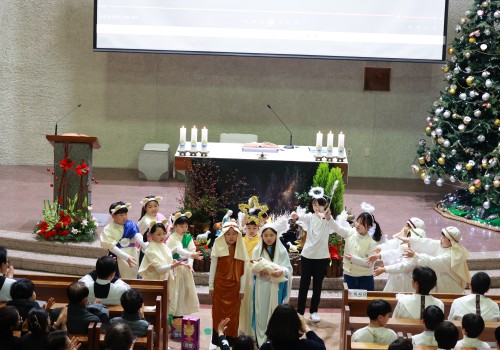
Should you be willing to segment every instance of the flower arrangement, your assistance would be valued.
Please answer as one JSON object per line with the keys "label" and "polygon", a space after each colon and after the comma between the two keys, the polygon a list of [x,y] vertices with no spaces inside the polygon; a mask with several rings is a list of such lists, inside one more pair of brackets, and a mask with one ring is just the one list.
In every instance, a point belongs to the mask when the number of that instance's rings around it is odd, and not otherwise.
{"label": "flower arrangement", "polygon": [[98,225],[97,220],[91,216],[90,212],[91,208],[87,206],[87,200],[83,199],[83,209],[77,207],[78,199],[78,194],[72,199],[68,199],[68,207],[65,209],[61,209],[59,203],[47,201],[44,201],[43,218],[34,228],[34,232],[38,239],[53,241],[92,241],[96,238],[96,234]]}
{"label": "flower arrangement", "polygon": [[210,256],[210,249],[208,245],[210,243],[203,239],[199,241],[195,240],[194,241],[196,247],[196,251],[199,252],[201,252],[203,256],[203,258],[206,258]]}
{"label": "flower arrangement", "polygon": [[330,259],[330,265],[334,264],[335,263],[341,263],[343,258],[345,244],[345,240],[340,236],[335,233],[329,236],[328,249],[329,247],[330,256],[329,261]]}
{"label": "flower arrangement", "polygon": [[[98,226],[97,220],[89,213],[91,209],[88,205],[88,197],[85,192],[85,187],[90,194],[90,183],[87,183],[91,170],[88,165],[87,162],[83,161],[75,166],[75,161],[69,158],[69,146],[65,146],[64,152],[65,152],[64,158],[59,162],[60,172],[55,169],[52,172],[54,183],[50,184],[51,188],[57,186],[54,195],[54,201],[44,201],[44,206],[42,211],[43,219],[35,226],[34,231],[37,239],[53,241],[91,241],[95,240]],[[78,185],[75,191],[70,192],[70,181]],[[90,180],[97,184],[99,182],[93,178]],[[50,167],[46,171],[51,172]]]}

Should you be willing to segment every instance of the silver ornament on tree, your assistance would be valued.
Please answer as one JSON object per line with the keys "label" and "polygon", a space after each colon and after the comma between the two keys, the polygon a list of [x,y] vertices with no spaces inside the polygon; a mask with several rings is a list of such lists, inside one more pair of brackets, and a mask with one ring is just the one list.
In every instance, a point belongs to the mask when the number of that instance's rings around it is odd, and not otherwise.
{"label": "silver ornament on tree", "polygon": [[496,10],[494,13],[494,17],[498,19],[499,17],[500,19],[500,10]]}
{"label": "silver ornament on tree", "polygon": [[483,204],[483,208],[485,209],[489,209],[490,207],[490,203],[489,201],[485,201]]}
{"label": "silver ornament on tree", "polygon": [[482,77],[484,78],[488,78],[490,76],[490,72],[486,71],[483,71],[482,73]]}
{"label": "silver ornament on tree", "polygon": [[484,93],[482,96],[483,101],[488,101],[490,98],[491,97],[489,93]]}
{"label": "silver ornament on tree", "polygon": [[488,78],[485,82],[485,86],[488,88],[491,88],[492,86],[493,85],[491,80],[489,79]]}
{"label": "silver ornament on tree", "polygon": [[443,117],[447,119],[451,116],[451,112],[448,110],[447,110],[443,113]]}
{"label": "silver ornament on tree", "polygon": [[487,36],[491,35],[491,33],[489,29],[485,29],[484,32],[485,35]]}
{"label": "silver ornament on tree", "polygon": [[437,128],[435,131],[438,136],[441,136],[443,132],[441,128]]}
{"label": "silver ornament on tree", "polygon": [[424,184],[428,185],[432,182],[431,181],[429,177],[425,177],[424,182]]}
{"label": "silver ornament on tree", "polygon": [[443,186],[444,182],[444,179],[440,178],[439,177],[436,181],[436,185],[440,187]]}
{"label": "silver ornament on tree", "polygon": [[484,142],[486,138],[485,137],[484,135],[480,134],[477,138],[478,141],[480,142]]}
{"label": "silver ornament on tree", "polygon": [[485,44],[481,44],[480,47],[481,50],[484,51],[489,47]]}
{"label": "silver ornament on tree", "polygon": [[455,183],[456,181],[456,177],[452,175],[452,176],[449,177],[450,182]]}
{"label": "silver ornament on tree", "polygon": [[464,93],[460,93],[459,98],[462,100],[466,100],[467,99],[467,95]]}
{"label": "silver ornament on tree", "polygon": [[489,191],[490,187],[490,185],[488,184],[484,186],[484,190],[487,191]]}
{"label": "silver ornament on tree", "polygon": [[474,116],[476,117],[480,117],[481,115],[481,111],[478,109],[477,108],[474,112]]}
{"label": "silver ornament on tree", "polygon": [[468,74],[472,72],[470,71],[472,71],[470,67],[466,67],[465,70],[465,72]]}
{"label": "silver ornament on tree", "polygon": [[450,147],[450,141],[446,139],[445,141],[444,139],[443,146],[446,148]]}

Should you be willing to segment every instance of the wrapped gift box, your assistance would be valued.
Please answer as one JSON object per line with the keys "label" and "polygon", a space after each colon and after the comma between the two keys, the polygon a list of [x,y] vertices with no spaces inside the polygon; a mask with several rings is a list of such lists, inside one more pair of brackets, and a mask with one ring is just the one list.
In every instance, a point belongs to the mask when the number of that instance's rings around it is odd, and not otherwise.
{"label": "wrapped gift box", "polygon": [[193,316],[184,316],[182,320],[182,338],[181,349],[188,350],[200,350],[200,318]]}
{"label": "wrapped gift box", "polygon": [[183,320],[180,318],[175,318],[172,320],[171,329],[171,339],[175,341],[181,341],[182,339],[182,326]]}

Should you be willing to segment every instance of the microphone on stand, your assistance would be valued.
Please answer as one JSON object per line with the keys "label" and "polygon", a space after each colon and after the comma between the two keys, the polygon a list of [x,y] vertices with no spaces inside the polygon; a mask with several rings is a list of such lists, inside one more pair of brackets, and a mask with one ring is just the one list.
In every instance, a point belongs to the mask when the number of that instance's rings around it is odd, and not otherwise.
{"label": "microphone on stand", "polygon": [[58,127],[58,123],[74,112],[74,111],[80,107],[81,107],[81,103],[79,104],[68,113],[58,120],[55,125],[55,135],[57,135]]}
{"label": "microphone on stand", "polygon": [[267,106],[281,123],[282,123],[289,132],[290,134],[290,144],[283,147],[286,149],[294,149],[294,147],[292,141],[293,136],[291,131],[290,130],[286,125],[279,117],[268,103]]}

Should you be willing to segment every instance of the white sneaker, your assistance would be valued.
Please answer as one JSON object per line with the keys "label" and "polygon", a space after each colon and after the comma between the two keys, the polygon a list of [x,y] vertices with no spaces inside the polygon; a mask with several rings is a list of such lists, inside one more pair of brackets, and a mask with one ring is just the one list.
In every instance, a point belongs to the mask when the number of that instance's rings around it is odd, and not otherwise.
{"label": "white sneaker", "polygon": [[316,313],[318,312],[315,312],[311,314],[310,317],[312,321],[312,322],[317,323],[321,321],[320,316]]}

